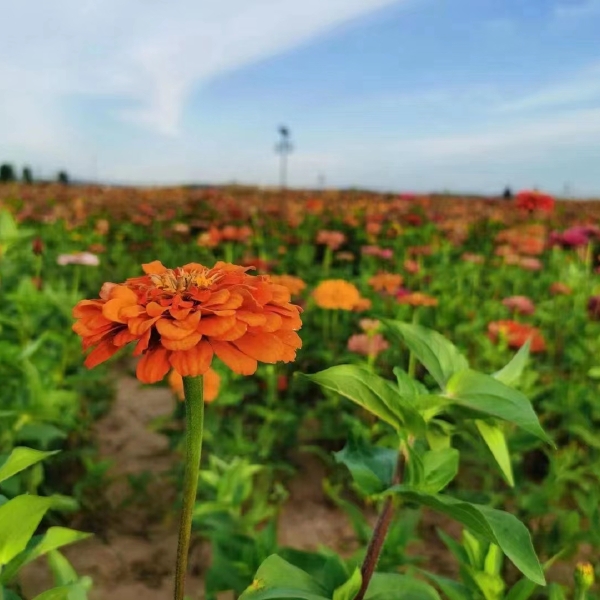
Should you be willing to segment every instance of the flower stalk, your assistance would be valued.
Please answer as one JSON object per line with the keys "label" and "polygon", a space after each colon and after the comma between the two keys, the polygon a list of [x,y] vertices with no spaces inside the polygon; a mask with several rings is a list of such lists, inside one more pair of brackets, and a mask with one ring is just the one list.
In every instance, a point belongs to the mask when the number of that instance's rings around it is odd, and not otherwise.
{"label": "flower stalk", "polygon": [[193,511],[197,492],[202,445],[204,412],[203,389],[203,376],[183,377],[185,400],[186,420],[185,445],[186,449],[182,507],[180,520],[176,566],[174,600],[183,600],[190,542]]}
{"label": "flower stalk", "polygon": [[[363,600],[377,565],[392,519],[394,510],[394,498],[389,494],[385,500],[379,515],[366,551],[365,557],[361,566],[362,583],[359,591],[354,600]],[[399,452],[394,475],[393,480],[394,485],[401,483],[403,478],[405,465],[407,459],[405,450],[402,447]]]}

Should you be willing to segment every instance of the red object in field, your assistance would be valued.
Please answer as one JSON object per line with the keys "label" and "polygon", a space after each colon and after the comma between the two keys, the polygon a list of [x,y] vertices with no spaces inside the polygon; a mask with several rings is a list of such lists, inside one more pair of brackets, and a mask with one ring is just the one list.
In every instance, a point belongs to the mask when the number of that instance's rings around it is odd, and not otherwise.
{"label": "red object in field", "polygon": [[518,208],[531,212],[538,210],[544,212],[553,212],[555,201],[551,195],[540,192],[536,190],[525,190],[518,192],[515,198],[515,203]]}

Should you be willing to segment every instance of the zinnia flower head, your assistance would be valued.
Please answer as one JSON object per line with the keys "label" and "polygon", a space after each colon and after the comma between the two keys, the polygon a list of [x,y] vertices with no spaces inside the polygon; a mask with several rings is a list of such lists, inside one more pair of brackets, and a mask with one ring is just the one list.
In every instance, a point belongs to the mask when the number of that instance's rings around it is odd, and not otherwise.
{"label": "zinnia flower head", "polygon": [[317,235],[317,244],[321,244],[326,245],[333,250],[339,249],[346,241],[346,237],[344,233],[339,231],[327,230],[320,230]]}
{"label": "zinnia flower head", "polygon": [[403,282],[403,275],[381,272],[371,277],[368,281],[369,285],[376,291],[390,294],[394,294],[400,287]]}
{"label": "zinnia flower head", "polygon": [[382,335],[378,333],[372,334],[365,334],[355,334],[350,337],[347,344],[347,348],[352,352],[366,356],[376,356],[389,347],[389,343],[384,339]]}
{"label": "zinnia flower head", "polygon": [[530,325],[516,322],[511,320],[501,320],[488,323],[488,335],[493,342],[497,342],[500,337],[504,338],[510,348],[520,349],[530,338],[530,352],[535,353],[546,351],[545,340],[540,330]]}
{"label": "zinnia flower head", "polygon": [[123,284],[105,283],[101,290],[99,299],[79,301],[72,312],[77,320],[72,329],[83,338],[83,350],[93,348],[84,365],[91,368],[106,360],[128,343],[135,342],[134,356],[142,356],[137,366],[137,378],[146,384],[161,380],[171,368],[183,376],[197,376],[206,373],[215,355],[237,374],[248,375],[255,373],[258,363],[292,362],[302,343],[296,331],[301,327],[300,308],[290,303],[290,290],[270,281],[268,276],[250,276],[245,267],[219,262],[211,269],[194,262],[177,269],[167,269],[158,261],[143,265],[145,276],[129,279]]}
{"label": "zinnia flower head", "polygon": [[556,295],[572,295],[572,289],[568,285],[561,282],[555,282],[551,284],[550,289],[551,294]]}
{"label": "zinnia flower head", "polygon": [[407,304],[416,307],[420,306],[433,307],[438,305],[438,300],[435,298],[426,294],[419,292],[412,292],[407,294],[397,295],[397,302],[400,304]]}
{"label": "zinnia flower head", "polygon": [[361,297],[359,290],[352,283],[339,279],[334,280],[326,280],[321,282],[313,291],[312,295],[317,305],[322,308],[329,309],[353,310],[360,301]]}
{"label": "zinnia flower head", "polygon": [[514,296],[506,298],[502,301],[502,304],[511,310],[517,313],[524,315],[532,315],[535,311],[535,305],[531,299],[525,296]]}
{"label": "zinnia flower head", "polygon": [[77,252],[79,253],[67,254],[62,254],[57,257],[57,264],[61,266],[72,265],[70,264],[89,266],[98,266],[100,263],[98,256],[89,252]]}
{"label": "zinnia flower head", "polygon": [[551,196],[535,190],[525,190],[518,193],[515,198],[515,203],[518,208],[531,212],[535,210],[539,210],[545,212],[552,212],[554,208],[555,202],[554,198]]}
{"label": "zinnia flower head", "polygon": [[[217,397],[219,392],[221,379],[218,373],[210,367],[203,376],[203,402],[208,403],[214,401]],[[177,371],[172,370],[169,375],[168,380],[169,386],[178,399],[182,401],[185,399],[183,380],[183,378]]]}
{"label": "zinnia flower head", "polygon": [[377,332],[381,325],[380,321],[376,319],[363,318],[359,321],[359,325],[364,332],[368,334]]}

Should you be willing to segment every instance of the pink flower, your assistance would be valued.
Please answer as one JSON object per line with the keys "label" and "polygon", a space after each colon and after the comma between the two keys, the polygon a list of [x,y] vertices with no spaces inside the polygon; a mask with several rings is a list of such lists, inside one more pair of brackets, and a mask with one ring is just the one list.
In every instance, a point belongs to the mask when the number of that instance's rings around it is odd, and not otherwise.
{"label": "pink flower", "polygon": [[89,252],[78,252],[80,253],[66,254],[62,254],[57,257],[57,265],[64,266],[72,264],[90,266],[99,266],[100,261],[98,256]]}
{"label": "pink flower", "polygon": [[349,338],[347,346],[350,351],[362,355],[375,357],[390,346],[381,334],[376,333],[374,334],[357,334],[353,335]]}
{"label": "pink flower", "polygon": [[525,296],[514,296],[506,298],[501,303],[512,311],[524,315],[532,315],[535,311],[535,306],[531,299]]}
{"label": "pink flower", "polygon": [[519,266],[524,269],[531,271],[537,271],[542,270],[543,266],[542,262],[538,259],[534,257],[522,257],[519,261]]}

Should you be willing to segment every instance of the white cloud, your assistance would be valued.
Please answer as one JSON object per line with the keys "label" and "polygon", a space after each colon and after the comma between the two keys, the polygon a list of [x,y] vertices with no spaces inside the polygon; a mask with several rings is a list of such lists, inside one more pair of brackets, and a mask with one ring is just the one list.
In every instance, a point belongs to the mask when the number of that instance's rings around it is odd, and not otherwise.
{"label": "white cloud", "polygon": [[567,81],[550,85],[535,92],[497,106],[499,111],[536,111],[541,109],[556,108],[571,106],[594,100],[600,102],[600,63],[595,63],[567,78]]}
{"label": "white cloud", "polygon": [[[21,116],[25,119],[32,109],[36,114],[36,119],[56,122],[56,111],[46,107],[59,108],[62,100],[72,94],[89,94],[122,100],[130,104],[130,108],[121,111],[118,116],[166,134],[178,133],[186,101],[195,87],[219,75],[288,50],[351,19],[400,0],[179,0],[169,2],[154,0],[56,0],[52,2],[22,0],[3,7],[5,30],[0,37],[0,74],[10,69],[12,73],[0,86],[0,92],[5,96],[20,97],[24,86],[39,99],[44,96],[39,107],[28,106]],[[4,131],[7,127],[19,136],[19,120],[0,118],[0,128]]]}

